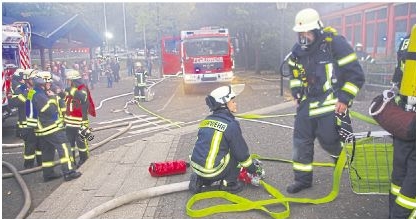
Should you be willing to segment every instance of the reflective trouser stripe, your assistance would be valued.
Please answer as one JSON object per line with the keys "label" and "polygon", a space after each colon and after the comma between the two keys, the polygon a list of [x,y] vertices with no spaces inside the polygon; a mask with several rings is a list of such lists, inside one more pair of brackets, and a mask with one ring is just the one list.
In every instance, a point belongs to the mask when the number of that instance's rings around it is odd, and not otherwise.
{"label": "reflective trouser stripe", "polygon": [[391,184],[391,190],[390,190],[392,194],[397,196],[400,192],[401,187],[396,185],[392,183]]}
{"label": "reflective trouser stripe", "polygon": [[53,167],[54,166],[54,162],[52,161],[48,161],[50,162],[42,162],[42,167],[44,168]]}
{"label": "reflective trouser stripe", "polygon": [[416,198],[411,198],[404,195],[400,193],[397,195],[396,202],[397,204],[405,208],[412,210],[412,209],[416,209]]}
{"label": "reflective trouser stripe", "polygon": [[312,164],[305,164],[294,162],[293,163],[293,169],[296,170],[306,172],[310,172],[314,169],[313,168]]}
{"label": "reflective trouser stripe", "polygon": [[42,155],[42,151],[36,150],[35,152],[36,156],[41,156]]}
{"label": "reflective trouser stripe", "polygon": [[68,170],[72,170],[73,169],[71,160],[68,148],[66,144],[64,143],[63,142],[62,146],[64,154],[64,156],[60,159],[60,163],[63,164],[65,164],[66,163]]}
{"label": "reflective trouser stripe", "polygon": [[35,154],[31,155],[23,155],[24,159],[27,160],[31,160],[35,159]]}

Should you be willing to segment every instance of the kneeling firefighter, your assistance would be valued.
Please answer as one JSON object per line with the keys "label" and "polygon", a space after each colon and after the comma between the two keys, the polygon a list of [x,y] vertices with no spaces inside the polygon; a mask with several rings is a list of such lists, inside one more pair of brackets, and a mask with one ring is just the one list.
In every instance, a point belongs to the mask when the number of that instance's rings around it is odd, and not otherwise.
{"label": "kneeling firefighter", "polygon": [[[395,99],[397,104],[395,107],[384,107],[385,121],[379,121],[380,117],[375,117],[382,127],[393,134],[393,167],[391,179],[391,184],[389,204],[389,219],[395,219],[416,218],[416,75],[415,71],[416,63],[416,26],[415,24],[411,36],[406,37],[402,42],[397,53],[398,61],[393,79],[393,83],[397,84],[400,89],[400,95]],[[394,113],[389,110],[397,108]],[[398,122],[390,122],[386,123],[386,121],[394,121]]]}
{"label": "kneeling firefighter", "polygon": [[[87,115],[96,116],[94,103],[89,90],[83,81],[80,73],[74,69],[70,71],[66,72],[66,78],[70,87],[66,89],[65,93],[66,95],[65,100],[67,108],[65,118],[67,139],[68,138],[73,156],[74,161],[79,168],[89,157],[89,145],[88,141],[93,140],[94,136],[93,137],[91,129],[89,126],[89,119]],[[76,149],[78,149],[79,157],[79,161],[78,164],[75,160]]]}
{"label": "kneeling firefighter", "polygon": [[[240,170],[239,166],[246,168],[249,173],[258,176],[263,176],[264,172],[261,166],[255,164],[249,153],[248,147],[242,135],[240,125],[232,113],[237,113],[237,105],[235,101],[237,86],[222,86],[212,91],[205,99],[209,108],[213,113],[207,117],[199,125],[198,137],[190,159],[191,166],[194,172],[191,174],[189,188],[191,192],[196,193],[203,191],[204,188],[218,189],[235,193],[242,191],[244,184],[238,180]],[[218,188],[211,187],[212,184],[217,181],[221,182]]]}
{"label": "kneeling firefighter", "polygon": [[33,105],[38,114],[37,124],[37,128],[35,128],[35,134],[40,140],[42,147],[42,166],[44,181],[52,180],[61,177],[62,175],[54,172],[54,161],[55,149],[59,156],[62,170],[65,182],[77,178],[81,176],[81,173],[75,171],[73,163],[71,162],[67,139],[64,129],[63,121],[60,115],[58,99],[56,95],[51,89],[52,76],[50,72],[43,71],[45,72],[38,72],[36,78],[33,79],[34,84]]}

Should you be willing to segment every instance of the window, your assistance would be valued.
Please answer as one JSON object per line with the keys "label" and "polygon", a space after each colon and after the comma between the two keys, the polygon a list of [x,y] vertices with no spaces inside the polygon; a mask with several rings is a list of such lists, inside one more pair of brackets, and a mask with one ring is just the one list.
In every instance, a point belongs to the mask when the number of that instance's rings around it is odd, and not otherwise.
{"label": "window", "polygon": [[387,17],[387,8],[383,8],[383,9],[378,10],[377,17],[379,19],[386,19]]}
{"label": "window", "polygon": [[404,4],[399,4],[395,6],[395,11],[394,9],[395,16],[407,16],[408,14],[408,4],[406,3]]}
{"label": "window", "polygon": [[361,41],[361,33],[362,35],[361,29],[361,25],[356,25],[354,28],[354,38],[355,42],[358,42],[363,43],[359,41]]}
{"label": "window", "polygon": [[379,53],[386,53],[386,49],[387,33],[387,23],[385,22],[381,22],[377,24],[378,28],[377,26],[377,48],[376,52]]}
{"label": "window", "polygon": [[366,27],[366,38],[365,47],[366,45],[365,51],[368,53],[372,53],[374,50],[374,41],[375,25],[373,24],[367,24]]}
{"label": "window", "polygon": [[410,3],[410,13],[412,14],[416,14],[416,3]]}
{"label": "window", "polygon": [[375,11],[369,11],[371,12],[367,12],[366,15],[366,20],[369,21],[375,20]]}
{"label": "window", "polygon": [[345,36],[347,39],[353,41],[351,40],[356,40],[356,38],[354,38],[352,34],[353,34],[353,32],[352,27],[346,27],[346,32]]}
{"label": "window", "polygon": [[403,20],[397,20],[395,23],[395,32],[407,32],[407,21],[402,19]]}

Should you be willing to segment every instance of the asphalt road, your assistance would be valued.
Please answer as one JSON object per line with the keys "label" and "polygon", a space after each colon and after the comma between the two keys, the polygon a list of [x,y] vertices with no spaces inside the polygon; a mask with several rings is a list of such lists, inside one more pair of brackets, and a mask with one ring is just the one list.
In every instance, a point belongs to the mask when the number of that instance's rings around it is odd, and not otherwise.
{"label": "asphalt road", "polygon": [[[114,83],[114,88],[106,88],[106,81],[101,81],[92,92],[96,106],[103,105],[97,112],[97,118],[91,118],[91,126],[96,128],[124,122],[133,122],[136,134],[124,134],[91,152],[98,154],[117,146],[135,141],[146,136],[177,127],[169,125],[169,122],[178,122],[177,124],[184,125],[197,122],[210,113],[205,104],[205,96],[216,86],[208,86],[190,95],[184,95],[180,79],[176,78],[167,78],[160,82],[156,78],[151,82],[156,84],[151,89],[156,93],[152,101],[141,104],[146,110],[141,109],[134,105],[128,105],[124,108],[133,95],[123,95],[133,91],[132,77],[123,76],[122,80],[118,83]],[[370,196],[357,195],[351,192],[346,174],[344,173],[340,202],[318,206],[304,205],[294,207],[292,218],[386,218],[387,196],[374,195]],[[265,119],[264,123],[242,120],[241,123],[244,135],[253,153],[291,159],[291,140],[293,121],[293,116]],[[288,95],[280,96],[280,82],[275,75],[255,75],[248,73],[239,73],[235,83],[243,83],[247,85],[237,100],[238,109],[241,113],[281,103],[290,99]],[[2,179],[3,202],[2,209],[2,218],[7,219],[15,218],[23,205],[22,193],[13,178]],[[62,178],[47,183],[43,182],[41,171],[33,173],[23,176],[31,192],[32,198],[32,210],[63,182]],[[290,165],[284,164],[276,164],[265,162],[268,183],[273,183],[283,190],[293,177]],[[182,196],[173,194],[163,197],[157,210],[157,218],[171,218],[177,214],[180,219],[183,215],[185,199],[177,200]],[[331,183],[331,177],[327,176],[327,170],[317,170],[315,176],[315,180],[311,195],[317,196],[326,192]],[[22,169],[23,161],[21,152],[22,148],[7,149],[3,148],[2,159],[15,165],[18,169]],[[12,117],[3,124],[2,135],[2,143],[15,143],[21,140],[14,138],[14,125],[16,117]],[[195,141],[195,136],[189,135],[181,137],[181,145],[175,157],[179,159],[186,159]],[[123,128],[119,127],[95,132],[95,138],[91,143],[96,144]],[[365,114],[369,101],[374,94],[367,94],[368,97],[356,102],[353,109]],[[373,130],[378,128],[358,121],[354,125],[356,131],[361,131]],[[328,156],[317,146],[315,156],[317,160],[328,161]],[[253,212],[244,214],[244,218],[267,218],[264,214]],[[261,191],[256,188],[249,188],[247,194],[262,197]],[[169,182],[188,180],[187,175],[170,177]],[[279,114],[294,113],[294,108],[275,113]],[[230,215],[215,215],[210,218],[226,218]],[[340,212],[329,210],[337,207]],[[9,172],[4,167],[3,173]],[[121,96],[113,99],[107,99],[116,96]],[[233,219],[240,215],[232,215]],[[148,124],[154,125],[149,129]]]}

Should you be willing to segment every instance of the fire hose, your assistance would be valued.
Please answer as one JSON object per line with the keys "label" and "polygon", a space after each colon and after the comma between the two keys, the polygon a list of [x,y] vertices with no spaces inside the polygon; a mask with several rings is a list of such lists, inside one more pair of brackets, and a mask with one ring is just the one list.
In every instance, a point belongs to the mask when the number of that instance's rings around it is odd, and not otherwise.
{"label": "fire hose", "polygon": [[[315,199],[305,198],[285,197],[279,190],[268,184],[263,180],[259,180],[259,184],[271,195],[274,197],[273,199],[254,201],[223,191],[210,191],[196,194],[189,199],[186,205],[187,214],[192,217],[202,217],[218,213],[227,212],[246,211],[254,209],[262,210],[264,211],[274,218],[286,218],[290,215],[289,202],[319,204],[326,203],[332,201],[337,197],[343,169],[347,159],[345,149],[341,153],[334,170],[333,179],[333,186],[331,192],[327,195],[321,198]],[[182,182],[144,189],[115,198],[100,205],[80,216],[78,219],[88,219],[95,218],[102,214],[120,206],[131,202],[155,197],[176,192],[188,191],[189,181],[184,181]],[[196,210],[192,209],[192,206],[197,202],[206,199],[210,199],[213,198],[222,198],[234,203],[213,206]],[[282,212],[273,212],[264,207],[264,206],[273,204],[282,204],[286,210]],[[261,160],[264,158],[258,155],[257,155],[253,155]],[[327,165],[321,164],[321,166],[335,166],[333,165]],[[320,165],[316,163],[313,165]]]}
{"label": "fire hose", "polygon": [[[277,189],[268,184],[263,180],[259,180],[259,184],[274,198],[266,200],[254,201],[223,191],[213,191],[196,194],[189,199],[186,205],[187,214],[192,217],[201,217],[223,212],[244,211],[255,209],[264,211],[274,218],[288,218],[290,214],[289,202],[300,203],[321,204],[333,201],[337,196],[339,192],[339,188],[343,169],[347,162],[347,158],[345,148],[341,153],[336,164],[330,163],[313,163],[314,166],[322,166],[331,167],[335,166],[333,177],[333,187],[329,194],[323,197],[316,199],[304,198],[286,197]],[[125,204],[142,199],[146,199],[166,194],[188,190],[189,181],[165,185],[142,190],[113,199],[91,210],[77,219],[85,219],[94,218],[106,212]],[[214,206],[206,208],[195,210],[191,207],[198,201],[213,198],[222,198],[234,203]],[[362,120],[372,124],[378,124],[373,119],[356,112],[350,111],[351,116]],[[286,209],[282,212],[272,212],[263,206],[272,204],[282,204]],[[290,163],[294,161],[259,156],[253,153],[252,157],[261,160],[269,160],[286,162]],[[263,118],[271,116],[247,115],[246,118]],[[244,119],[244,114],[239,116]]]}
{"label": "fire hose", "polygon": [[[128,126],[119,132],[112,135],[100,142],[96,144],[92,144],[90,151],[92,151],[102,146],[113,139],[116,138],[121,135],[128,131],[131,128],[132,124],[133,123],[128,123]],[[31,173],[42,170],[42,167],[40,166],[29,169],[27,169],[19,171],[19,174],[23,174],[22,175]],[[3,179],[12,177],[14,175],[11,173],[6,173],[2,175],[2,177]],[[60,161],[58,160],[54,162],[54,166],[59,165],[60,165]],[[101,128],[100,130],[102,130]]]}
{"label": "fire hose", "polygon": [[5,161],[2,161],[2,165],[7,167],[12,173],[20,186],[24,196],[24,204],[22,208],[16,217],[16,219],[21,219],[25,218],[25,217],[29,211],[31,204],[31,197],[30,192],[24,180],[15,167],[11,164]]}

